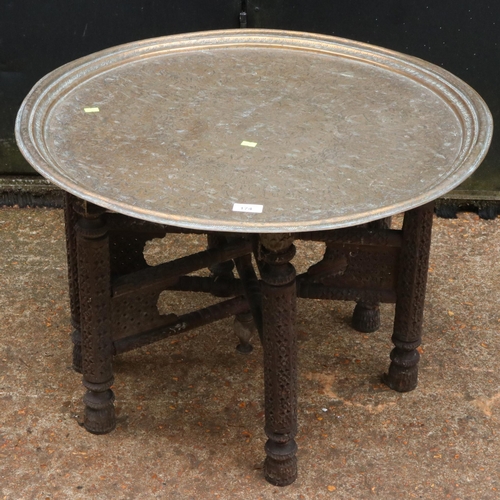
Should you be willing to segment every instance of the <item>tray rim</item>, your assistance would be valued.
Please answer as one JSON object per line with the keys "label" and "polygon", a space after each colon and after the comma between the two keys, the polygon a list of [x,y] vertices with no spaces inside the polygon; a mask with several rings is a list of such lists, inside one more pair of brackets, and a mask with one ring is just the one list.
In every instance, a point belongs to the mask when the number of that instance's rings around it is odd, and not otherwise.
{"label": "tray rim", "polygon": [[[254,233],[269,232],[298,232],[339,228],[360,224],[396,214],[422,205],[448,193],[466,179],[479,165],[486,154],[493,134],[493,120],[486,104],[476,91],[460,79],[446,70],[424,60],[388,49],[347,39],[303,32],[254,29],[238,29],[189,33],[149,39],[119,45],[79,58],[54,70],[41,79],[25,98],[18,112],[15,129],[16,139],[20,150],[30,164],[43,176],[67,192],[107,209],[145,220],[199,230]],[[235,48],[240,46],[270,47],[276,49],[291,49],[329,54],[356,59],[369,64],[381,65],[425,85],[436,94],[440,93],[448,98],[447,104],[452,108],[465,130],[465,143],[468,147],[461,149],[460,160],[455,168],[450,168],[445,179],[426,192],[402,202],[354,214],[327,219],[298,222],[263,222],[205,219],[164,213],[119,202],[78,185],[75,180],[65,176],[51,162],[40,138],[42,127],[37,126],[41,117],[47,117],[56,97],[82,79],[87,80],[94,70],[101,74],[117,65],[169,52],[206,50],[210,48]]]}

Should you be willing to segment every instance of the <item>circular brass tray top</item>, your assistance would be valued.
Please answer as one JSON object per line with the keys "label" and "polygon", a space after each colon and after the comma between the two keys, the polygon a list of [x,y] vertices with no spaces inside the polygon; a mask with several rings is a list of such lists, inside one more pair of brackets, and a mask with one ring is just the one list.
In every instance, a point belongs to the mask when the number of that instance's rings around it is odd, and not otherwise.
{"label": "circular brass tray top", "polygon": [[22,153],[39,173],[66,191],[105,208],[145,220],[196,229],[241,232],[291,232],[338,228],[367,222],[417,207],[450,191],[475,170],[487,152],[493,130],[491,114],[478,94],[457,77],[423,60],[354,41],[306,33],[247,29],[196,33],[140,41],[108,49],[69,63],[44,77],[27,96],[16,119],[16,137]]}

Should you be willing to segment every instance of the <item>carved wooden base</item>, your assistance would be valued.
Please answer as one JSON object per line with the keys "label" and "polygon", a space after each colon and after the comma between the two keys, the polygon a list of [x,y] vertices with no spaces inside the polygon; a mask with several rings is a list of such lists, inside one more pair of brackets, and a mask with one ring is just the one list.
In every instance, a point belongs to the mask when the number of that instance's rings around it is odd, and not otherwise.
{"label": "carved wooden base", "polygon": [[[295,329],[296,296],[340,300],[358,300],[352,319],[354,329],[366,333],[376,331],[380,325],[380,302],[396,303],[391,363],[384,380],[389,387],[402,393],[417,387],[419,354],[432,221],[432,204],[406,213],[402,231],[388,229],[386,221],[371,223],[365,227],[313,234],[304,233],[305,238],[328,242],[324,259],[297,279],[291,261],[295,253],[292,234],[261,234],[258,252],[255,239],[214,234],[208,235],[208,250],[153,267],[147,266],[143,256],[144,242],[169,231],[168,226],[137,226],[129,241],[127,221],[91,204],[67,195],[66,217],[73,333],[73,367],[83,373],[84,397],[84,427],[93,434],[105,434],[115,429],[112,359],[114,355],[226,317],[235,316],[234,328],[239,341],[237,350],[242,353],[252,352],[251,337],[257,330],[263,346],[264,358],[266,458],[264,464],[265,479],[273,485],[284,486],[293,483],[297,476],[297,341]],[[156,312],[157,294],[166,289],[204,292],[228,299],[178,317],[173,314],[162,316]],[[191,275],[194,271],[209,267],[211,278]],[[253,250],[262,279],[258,278],[252,263]]]}

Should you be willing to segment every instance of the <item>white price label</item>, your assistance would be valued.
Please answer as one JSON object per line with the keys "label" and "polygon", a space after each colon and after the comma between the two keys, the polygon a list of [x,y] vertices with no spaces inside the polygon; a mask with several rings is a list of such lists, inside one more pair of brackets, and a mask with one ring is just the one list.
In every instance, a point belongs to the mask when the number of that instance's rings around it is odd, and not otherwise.
{"label": "white price label", "polygon": [[251,204],[242,204],[234,203],[233,206],[233,211],[237,212],[258,213],[262,213],[263,211],[263,205]]}

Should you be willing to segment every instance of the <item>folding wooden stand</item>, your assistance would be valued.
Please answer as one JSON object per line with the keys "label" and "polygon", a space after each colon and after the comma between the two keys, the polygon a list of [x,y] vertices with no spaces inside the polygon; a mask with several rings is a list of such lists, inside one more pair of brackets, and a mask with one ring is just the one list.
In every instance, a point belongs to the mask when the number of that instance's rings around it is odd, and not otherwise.
{"label": "folding wooden stand", "polygon": [[[295,297],[355,301],[353,327],[364,332],[375,331],[379,326],[379,302],[396,303],[391,363],[384,380],[389,387],[401,392],[413,390],[417,384],[419,354],[417,349],[420,344],[433,211],[432,203],[406,212],[402,230],[391,230],[386,219],[353,228],[305,233],[248,235],[207,233],[207,250],[153,267],[147,265],[143,253],[146,241],[173,233],[192,233],[196,231],[150,223],[107,211],[68,194],[66,198],[66,225],[74,349],[73,366],[83,374],[85,414],[84,425],[89,432],[100,434],[110,432],[115,426],[112,359],[116,355],[230,316],[236,316],[240,352],[251,351],[249,339],[253,328],[259,332],[264,351],[266,430],[267,435],[265,473],[268,481],[276,485],[286,485],[294,481],[297,475],[295,434],[297,427],[297,344],[295,328]],[[214,297],[215,305],[180,316],[173,314],[161,315],[156,307],[159,295],[164,289],[211,293]],[[291,261],[295,253],[293,240],[325,241],[326,249],[322,260],[311,266],[306,273],[296,276]],[[211,277],[188,276],[193,271],[210,267]],[[257,271],[252,264],[252,253],[258,265]]]}

